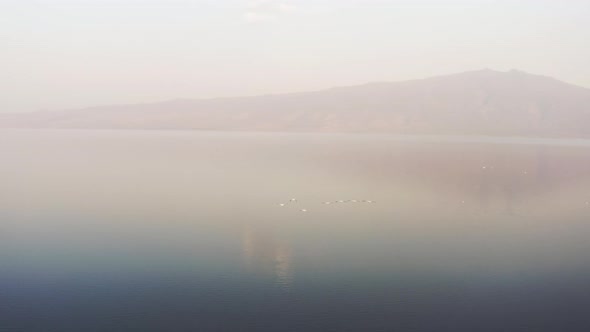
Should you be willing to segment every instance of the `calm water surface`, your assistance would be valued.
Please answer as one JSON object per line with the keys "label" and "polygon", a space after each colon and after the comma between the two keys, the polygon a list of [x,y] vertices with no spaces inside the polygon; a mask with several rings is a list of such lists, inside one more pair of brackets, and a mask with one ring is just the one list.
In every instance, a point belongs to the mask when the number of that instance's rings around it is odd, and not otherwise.
{"label": "calm water surface", "polygon": [[564,140],[432,138],[342,135],[95,131],[48,131],[5,130],[0,135],[0,331],[492,331],[589,331],[590,321],[590,142]]}

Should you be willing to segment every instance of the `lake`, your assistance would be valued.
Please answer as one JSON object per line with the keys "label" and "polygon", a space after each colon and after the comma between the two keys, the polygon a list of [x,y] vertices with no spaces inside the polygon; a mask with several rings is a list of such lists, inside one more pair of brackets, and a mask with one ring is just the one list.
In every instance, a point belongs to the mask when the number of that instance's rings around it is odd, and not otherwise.
{"label": "lake", "polygon": [[478,137],[435,137],[161,131],[1,130],[0,139],[0,331],[454,331],[588,331],[590,327],[590,141]]}

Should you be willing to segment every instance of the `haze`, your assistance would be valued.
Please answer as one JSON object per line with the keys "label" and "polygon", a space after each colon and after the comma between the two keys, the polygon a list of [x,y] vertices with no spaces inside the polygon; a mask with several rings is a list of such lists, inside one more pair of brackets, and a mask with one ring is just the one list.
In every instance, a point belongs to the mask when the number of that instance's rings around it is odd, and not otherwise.
{"label": "haze", "polygon": [[0,73],[0,112],[18,112],[66,109],[108,104],[150,102],[180,98],[204,98],[304,91],[376,81],[398,81],[484,68],[507,70],[514,68],[558,78],[577,85],[590,87],[590,70],[586,65],[590,52],[590,22],[590,3],[586,1],[474,1],[380,0],[363,1],[345,0],[260,0],[256,1],[238,0],[4,0],[0,5]]}

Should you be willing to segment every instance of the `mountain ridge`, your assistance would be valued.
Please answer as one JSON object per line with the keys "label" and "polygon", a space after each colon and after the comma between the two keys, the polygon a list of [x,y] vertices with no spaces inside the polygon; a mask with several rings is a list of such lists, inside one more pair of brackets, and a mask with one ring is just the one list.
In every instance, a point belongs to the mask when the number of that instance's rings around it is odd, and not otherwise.
{"label": "mountain ridge", "polygon": [[25,128],[151,129],[279,131],[288,132],[370,132],[400,134],[465,134],[558,137],[590,137],[590,108],[590,89],[570,84],[547,76],[535,75],[516,70],[505,72],[486,69],[413,80],[393,82],[372,82],[361,85],[337,87],[317,91],[240,97],[201,99],[176,99],[152,103],[97,106],[75,110],[55,111],[0,115],[0,127]]}

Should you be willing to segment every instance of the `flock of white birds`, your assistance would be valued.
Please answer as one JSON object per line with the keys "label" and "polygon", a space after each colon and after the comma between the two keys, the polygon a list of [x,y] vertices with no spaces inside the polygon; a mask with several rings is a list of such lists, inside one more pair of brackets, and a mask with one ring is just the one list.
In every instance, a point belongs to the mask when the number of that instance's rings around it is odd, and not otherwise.
{"label": "flock of white birds", "polygon": [[[375,201],[369,200],[359,200],[351,199],[349,200],[348,200],[326,201],[321,204],[327,205],[345,203],[376,203]],[[285,207],[291,204],[298,203],[298,201],[296,198],[292,198],[286,203],[279,203],[280,208],[281,207]],[[309,211],[307,208],[300,208],[299,211],[305,213]]]}

